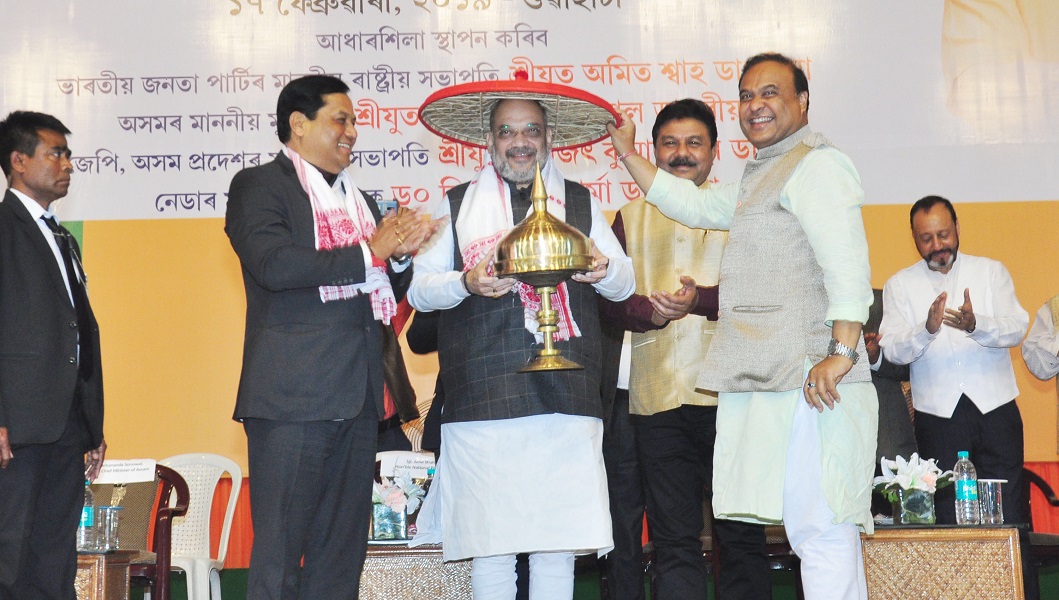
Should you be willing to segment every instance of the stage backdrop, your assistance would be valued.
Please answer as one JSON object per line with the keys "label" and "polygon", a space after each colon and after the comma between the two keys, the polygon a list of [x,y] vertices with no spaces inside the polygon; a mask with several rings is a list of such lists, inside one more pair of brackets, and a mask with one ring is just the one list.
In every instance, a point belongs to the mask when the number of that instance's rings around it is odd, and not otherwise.
{"label": "stage backdrop", "polygon": [[[661,105],[681,97],[701,98],[715,109],[721,130],[714,179],[735,181],[752,150],[737,126],[737,78],[743,61],[759,51],[776,50],[796,58],[810,77],[812,126],[852,156],[863,178],[875,286],[917,258],[908,235],[907,205],[927,193],[949,196],[960,210],[965,251],[999,258],[1011,269],[1022,303],[1031,313],[1057,290],[1056,222],[1059,193],[1059,41],[1059,4],[1045,0],[898,0],[868,3],[827,0],[787,3],[726,0],[175,0],[90,2],[63,0],[35,3],[0,0],[5,42],[0,50],[0,110],[29,109],[54,113],[70,127],[76,172],[71,193],[57,208],[64,221],[82,221],[90,290],[101,319],[108,409],[107,434],[113,457],[162,456],[196,449],[230,454],[245,465],[245,439],[230,417],[238,376],[244,305],[238,266],[221,229],[229,181],[239,169],[268,162],[277,151],[274,110],[278,90],[293,77],[310,73],[332,73],[350,84],[360,135],[353,157],[354,180],[377,197],[427,209],[451,186],[470,177],[483,162],[482,152],[437,140],[418,122],[416,109],[429,94],[451,84],[506,79],[523,68],[532,80],[562,83],[589,90],[635,116],[642,154],[652,156],[649,130]],[[565,174],[587,185],[609,211],[639,195],[607,141],[557,155]],[[1055,389],[1028,376],[1015,351],[1030,460],[1056,461]],[[413,363],[421,394],[432,391],[433,365]]]}

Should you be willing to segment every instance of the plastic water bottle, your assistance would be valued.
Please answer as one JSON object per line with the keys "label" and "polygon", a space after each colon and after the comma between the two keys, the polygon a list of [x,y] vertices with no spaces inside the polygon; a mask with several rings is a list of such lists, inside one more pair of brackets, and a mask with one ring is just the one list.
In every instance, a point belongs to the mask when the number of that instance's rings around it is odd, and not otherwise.
{"label": "plastic water bottle", "polygon": [[976,469],[969,459],[969,453],[965,451],[958,451],[958,459],[953,470],[954,475],[955,491],[956,498],[955,503],[956,519],[957,525],[975,525],[980,523],[980,518]]}
{"label": "plastic water bottle", "polygon": [[93,550],[97,549],[95,519],[95,510],[94,495],[90,486],[90,482],[86,479],[85,484],[84,502],[77,532],[77,546],[78,550]]}

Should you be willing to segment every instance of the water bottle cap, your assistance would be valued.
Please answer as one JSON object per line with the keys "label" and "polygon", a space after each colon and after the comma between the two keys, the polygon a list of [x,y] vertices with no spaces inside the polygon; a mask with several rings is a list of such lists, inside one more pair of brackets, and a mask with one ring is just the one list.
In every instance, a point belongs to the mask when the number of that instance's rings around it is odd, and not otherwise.
{"label": "water bottle cap", "polygon": [[967,451],[958,451],[958,459],[965,459],[969,458],[969,452]]}

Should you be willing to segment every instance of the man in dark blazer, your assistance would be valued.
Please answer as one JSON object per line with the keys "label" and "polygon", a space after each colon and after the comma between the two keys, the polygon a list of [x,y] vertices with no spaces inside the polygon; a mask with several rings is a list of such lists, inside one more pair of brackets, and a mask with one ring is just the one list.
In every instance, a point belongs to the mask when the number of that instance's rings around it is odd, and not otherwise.
{"label": "man in dark blazer", "polygon": [[243,364],[234,418],[243,422],[247,436],[254,539],[247,596],[261,600],[285,598],[356,598],[366,549],[378,426],[384,412],[382,351],[379,321],[389,322],[394,300],[400,299],[411,277],[410,257],[437,226],[404,209],[382,218],[375,203],[357,190],[346,170],[357,134],[347,85],[334,77],[312,76],[291,81],[281,92],[277,108],[278,135],[285,146],[273,162],[238,173],[231,183],[225,229],[241,262],[247,303]]}
{"label": "man in dark blazer", "polygon": [[0,600],[33,598],[73,600],[76,565],[75,536],[83,504],[85,479],[95,479],[107,450],[103,437],[103,395],[97,323],[88,304],[77,242],[56,222],[50,205],[67,194],[72,168],[65,135],[71,133],[55,116],[18,110],[0,122],[0,164],[9,185],[0,207]]}
{"label": "man in dark blazer", "polygon": [[[880,458],[893,460],[897,455],[907,459],[918,450],[908,404],[904,393],[903,382],[909,382],[909,366],[893,364],[883,357],[879,344],[880,337],[878,333],[883,311],[882,289],[874,289],[874,302],[870,308],[868,319],[863,328],[866,350],[872,368],[871,377],[877,392],[879,403],[879,418],[876,459],[876,475],[881,475]],[[890,514],[892,510],[889,502],[880,493],[872,491],[872,514]]]}
{"label": "man in dark blazer", "polygon": [[872,367],[872,381],[875,386],[879,400],[879,424],[876,465],[877,474],[881,474],[879,459],[884,457],[892,460],[899,455],[907,459],[912,453],[917,452],[917,445],[902,382],[909,381],[909,365],[897,365],[885,359],[880,351],[878,330],[883,311],[882,289],[874,289],[874,302],[869,311],[868,321],[864,324],[864,335],[867,353]]}

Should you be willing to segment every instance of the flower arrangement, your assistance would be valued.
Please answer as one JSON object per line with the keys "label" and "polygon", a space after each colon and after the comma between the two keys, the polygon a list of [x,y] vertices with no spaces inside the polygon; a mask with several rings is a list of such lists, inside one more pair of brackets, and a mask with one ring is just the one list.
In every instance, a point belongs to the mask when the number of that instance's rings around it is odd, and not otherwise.
{"label": "flower arrangement", "polygon": [[953,471],[942,471],[936,464],[935,459],[921,459],[917,453],[913,453],[907,461],[899,455],[892,460],[885,458],[880,458],[880,464],[883,475],[874,478],[874,489],[885,497],[892,503],[899,502],[899,490],[920,490],[933,495],[936,490],[952,483],[953,477]]}
{"label": "flower arrangement", "polygon": [[388,477],[381,477],[381,483],[376,481],[373,485],[372,503],[385,506],[398,513],[403,512],[410,515],[418,509],[425,494],[425,489],[415,483],[408,472],[404,472],[392,478]]}

